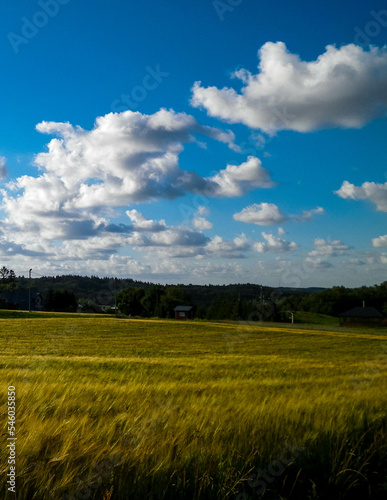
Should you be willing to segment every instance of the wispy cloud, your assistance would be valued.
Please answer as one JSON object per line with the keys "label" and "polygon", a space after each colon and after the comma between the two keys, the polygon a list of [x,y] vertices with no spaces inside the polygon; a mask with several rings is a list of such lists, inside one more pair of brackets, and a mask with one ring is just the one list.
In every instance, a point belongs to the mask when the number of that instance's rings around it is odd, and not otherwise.
{"label": "wispy cloud", "polygon": [[314,215],[323,214],[325,213],[325,210],[321,207],[316,207],[315,209],[303,211],[301,214],[297,215],[290,215],[289,218],[295,222],[305,222],[310,221],[313,217]]}

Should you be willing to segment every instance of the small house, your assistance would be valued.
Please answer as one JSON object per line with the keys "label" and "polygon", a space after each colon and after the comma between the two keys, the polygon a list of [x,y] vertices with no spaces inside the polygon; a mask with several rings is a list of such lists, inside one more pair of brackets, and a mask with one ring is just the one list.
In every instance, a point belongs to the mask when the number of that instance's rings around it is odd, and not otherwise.
{"label": "small house", "polygon": [[345,312],[339,315],[340,321],[340,326],[365,326],[372,327],[387,326],[387,317],[380,312],[374,307],[364,307],[356,307]]}
{"label": "small house", "polygon": [[180,320],[194,319],[193,318],[194,314],[194,310],[193,306],[178,306],[174,308],[175,315],[175,319]]}

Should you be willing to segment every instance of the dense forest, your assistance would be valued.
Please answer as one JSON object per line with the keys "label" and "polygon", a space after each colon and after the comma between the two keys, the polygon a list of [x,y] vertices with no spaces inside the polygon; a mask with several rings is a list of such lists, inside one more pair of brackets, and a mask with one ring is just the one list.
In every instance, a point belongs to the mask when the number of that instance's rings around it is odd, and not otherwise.
{"label": "dense forest", "polygon": [[204,285],[162,285],[128,279],[89,277],[73,275],[34,278],[16,277],[14,272],[3,266],[0,270],[0,308],[24,308],[12,302],[12,297],[22,293],[29,293],[34,298],[38,293],[42,301],[42,308],[49,311],[114,312],[114,306],[118,306],[119,311],[125,315],[151,317],[173,317],[173,309],[178,305],[194,305],[196,318],[211,319],[278,321],[288,321],[292,311],[302,311],[335,316],[351,308],[362,305],[363,301],[369,306],[373,306],[381,312],[387,314],[387,282],[377,285],[352,289],[339,286],[328,289],[315,288],[301,289],[272,288],[256,284]]}

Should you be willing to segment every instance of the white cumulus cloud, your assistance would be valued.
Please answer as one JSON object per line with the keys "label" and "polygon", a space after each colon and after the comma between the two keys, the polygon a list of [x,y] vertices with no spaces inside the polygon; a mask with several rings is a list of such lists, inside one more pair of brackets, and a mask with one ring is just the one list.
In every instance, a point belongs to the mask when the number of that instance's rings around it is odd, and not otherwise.
{"label": "white cumulus cloud", "polygon": [[196,213],[194,214],[192,222],[193,226],[200,231],[212,229],[213,226],[212,223],[205,218],[209,213],[209,211],[208,207],[204,206],[199,206]]}
{"label": "white cumulus cloud", "polygon": [[232,258],[240,258],[244,256],[242,252],[251,249],[251,244],[247,237],[243,234],[239,235],[231,241],[222,239],[222,237],[218,236],[213,237],[205,246],[206,255],[211,256],[223,257]]}
{"label": "white cumulus cloud", "polygon": [[213,226],[212,223],[203,217],[196,215],[193,220],[193,224],[196,229],[201,230],[207,230],[212,229]]}
{"label": "white cumulus cloud", "polygon": [[252,74],[243,68],[233,73],[233,77],[242,81],[243,86],[240,94],[232,88],[203,87],[199,81],[193,86],[191,104],[206,109],[209,115],[226,120],[230,123],[242,123],[254,129],[260,129],[270,134],[280,130],[292,130],[304,132],[333,127],[358,128],[375,118],[385,115],[387,108],[387,48],[372,47],[368,51],[352,43],[338,48],[332,45],[327,46],[325,52],[312,61],[303,61],[299,56],[288,51],[284,42],[266,42],[257,53],[260,60],[257,74]]}
{"label": "white cumulus cloud", "polygon": [[252,223],[263,226],[279,224],[284,222],[288,219],[283,212],[275,204],[269,203],[262,203],[258,204],[254,204],[244,208],[241,212],[234,214],[233,218],[236,220],[248,223]]}
{"label": "white cumulus cloud", "polygon": [[299,246],[294,242],[289,242],[271,234],[266,233],[262,231],[262,235],[266,242],[257,242],[254,244],[254,248],[257,252],[261,253],[272,252],[288,252],[294,250]]}
{"label": "white cumulus cloud", "polygon": [[378,211],[387,212],[387,182],[383,184],[379,184],[374,182],[365,182],[360,186],[356,186],[346,181],[344,181],[340,189],[334,192],[334,193],[344,199],[363,200],[367,200],[375,204]]}
{"label": "white cumulus cloud", "polygon": [[182,170],[179,165],[179,155],[187,143],[197,142],[197,135],[207,136],[233,147],[234,134],[211,127],[200,126],[192,116],[162,109],[153,115],[146,115],[136,112],[128,111],[118,114],[110,113],[97,119],[93,130],[87,131],[66,123],[43,122],[36,127],[39,132],[58,135],[48,143],[48,152],[38,154],[35,160],[36,165],[45,171],[46,178],[60,179],[64,193],[63,206],[67,209],[78,208],[82,209],[103,206],[122,206],[132,203],[155,200],[162,198],[171,199],[181,196],[188,191],[202,192],[208,189],[211,179],[206,180],[194,172]]}
{"label": "white cumulus cloud", "polygon": [[144,231],[153,232],[162,231],[166,229],[166,225],[165,220],[156,221],[148,219],[141,213],[134,209],[126,211],[126,214],[130,219],[133,223],[133,229],[136,231]]}
{"label": "white cumulus cloud", "polygon": [[[179,157],[185,146],[208,138],[219,141],[236,150],[234,133],[213,127],[202,126],[189,114],[162,109],[150,116],[137,112],[110,113],[97,119],[92,130],[86,130],[68,123],[42,122],[36,127],[39,132],[56,135],[48,142],[47,151],[35,155],[35,165],[41,170],[38,176],[24,175],[5,185],[0,191],[2,198],[1,209],[6,213],[2,225],[7,234],[12,234],[15,250],[28,241],[28,247],[23,246],[24,252],[33,251],[34,245],[39,243],[45,247],[48,253],[58,253],[58,243],[70,240],[87,240],[100,237],[102,253],[112,250],[109,238],[116,233],[115,250],[129,244],[156,245],[196,246],[194,242],[207,243],[200,232],[167,228],[165,221],[148,220],[133,208],[125,211],[131,222],[116,224],[110,220],[119,215],[119,210],[137,203],[177,198],[189,193],[210,197],[224,197],[239,196],[253,189],[270,187],[274,184],[258,158],[252,157],[239,165],[228,165],[211,176],[205,177],[193,171],[184,170],[179,163]],[[194,225],[199,231],[212,227],[204,213],[198,212]],[[0,160],[0,174],[6,175],[5,158]],[[98,245],[93,242],[92,249]]]}
{"label": "white cumulus cloud", "polygon": [[255,188],[269,188],[273,187],[277,184],[271,180],[269,172],[263,168],[260,160],[254,156],[250,156],[247,161],[239,165],[227,165],[226,169],[222,170],[212,178],[206,178],[208,184],[204,194],[209,196],[226,197],[230,197],[241,196]]}
{"label": "white cumulus cloud", "polygon": [[373,248],[374,247],[379,247],[386,248],[387,246],[387,235],[384,235],[377,238],[372,239]]}
{"label": "white cumulus cloud", "polygon": [[[267,203],[263,202],[263,203],[251,205],[245,208],[240,212],[233,215],[233,219],[248,223],[252,223],[263,226],[274,225],[281,224],[288,221],[295,222],[301,222],[310,221],[315,214],[320,214],[324,213],[324,209],[321,207],[307,211],[303,211],[300,215],[285,215],[281,209],[276,205],[272,203]],[[283,229],[279,228],[279,234],[282,234]]]}

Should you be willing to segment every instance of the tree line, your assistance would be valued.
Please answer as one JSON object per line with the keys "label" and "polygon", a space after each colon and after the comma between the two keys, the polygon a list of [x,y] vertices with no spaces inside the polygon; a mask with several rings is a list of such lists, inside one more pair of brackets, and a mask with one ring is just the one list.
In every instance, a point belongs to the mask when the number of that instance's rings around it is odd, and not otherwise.
{"label": "tree line", "polygon": [[266,287],[259,287],[254,298],[243,298],[240,293],[219,293],[218,297],[199,303],[194,300],[190,291],[194,290],[194,286],[152,286],[145,289],[141,288],[127,288],[118,294],[118,308],[125,314],[144,316],[173,317],[173,308],[179,305],[195,305],[195,316],[202,319],[215,320],[225,319],[229,320],[270,321],[288,322],[292,312],[301,311],[322,314],[336,317],[347,310],[364,305],[374,308],[387,315],[387,281],[379,285],[351,289],[341,286],[316,292],[277,289]]}
{"label": "tree line", "polygon": [[374,285],[368,287],[364,286],[352,289],[341,286],[336,286],[318,293],[314,293],[305,295],[299,294],[293,294],[289,296],[287,300],[290,307],[294,310],[306,311],[335,316],[355,307],[362,307],[363,301],[367,307],[373,307],[387,315],[387,280],[379,285]]}
{"label": "tree line", "polygon": [[277,289],[256,284],[204,285],[164,285],[130,279],[102,278],[95,276],[88,277],[73,275],[34,278],[30,280],[25,277],[16,277],[14,271],[3,266],[0,270],[0,307],[5,307],[5,302],[1,303],[1,290],[28,290],[30,286],[32,295],[39,293],[43,298],[43,308],[50,311],[76,311],[78,306],[85,312],[105,312],[117,305],[122,314],[134,316],[170,318],[174,316],[174,308],[179,305],[194,305],[196,318],[215,320],[223,319],[232,320],[289,321],[290,311],[303,311],[336,316],[347,310],[365,303],[387,314],[387,281],[378,285],[358,287],[352,289],[338,286],[327,289]]}
{"label": "tree line", "polygon": [[14,271],[4,266],[3,265],[0,269],[0,287],[3,288],[9,288],[11,289],[16,287],[16,275]]}

